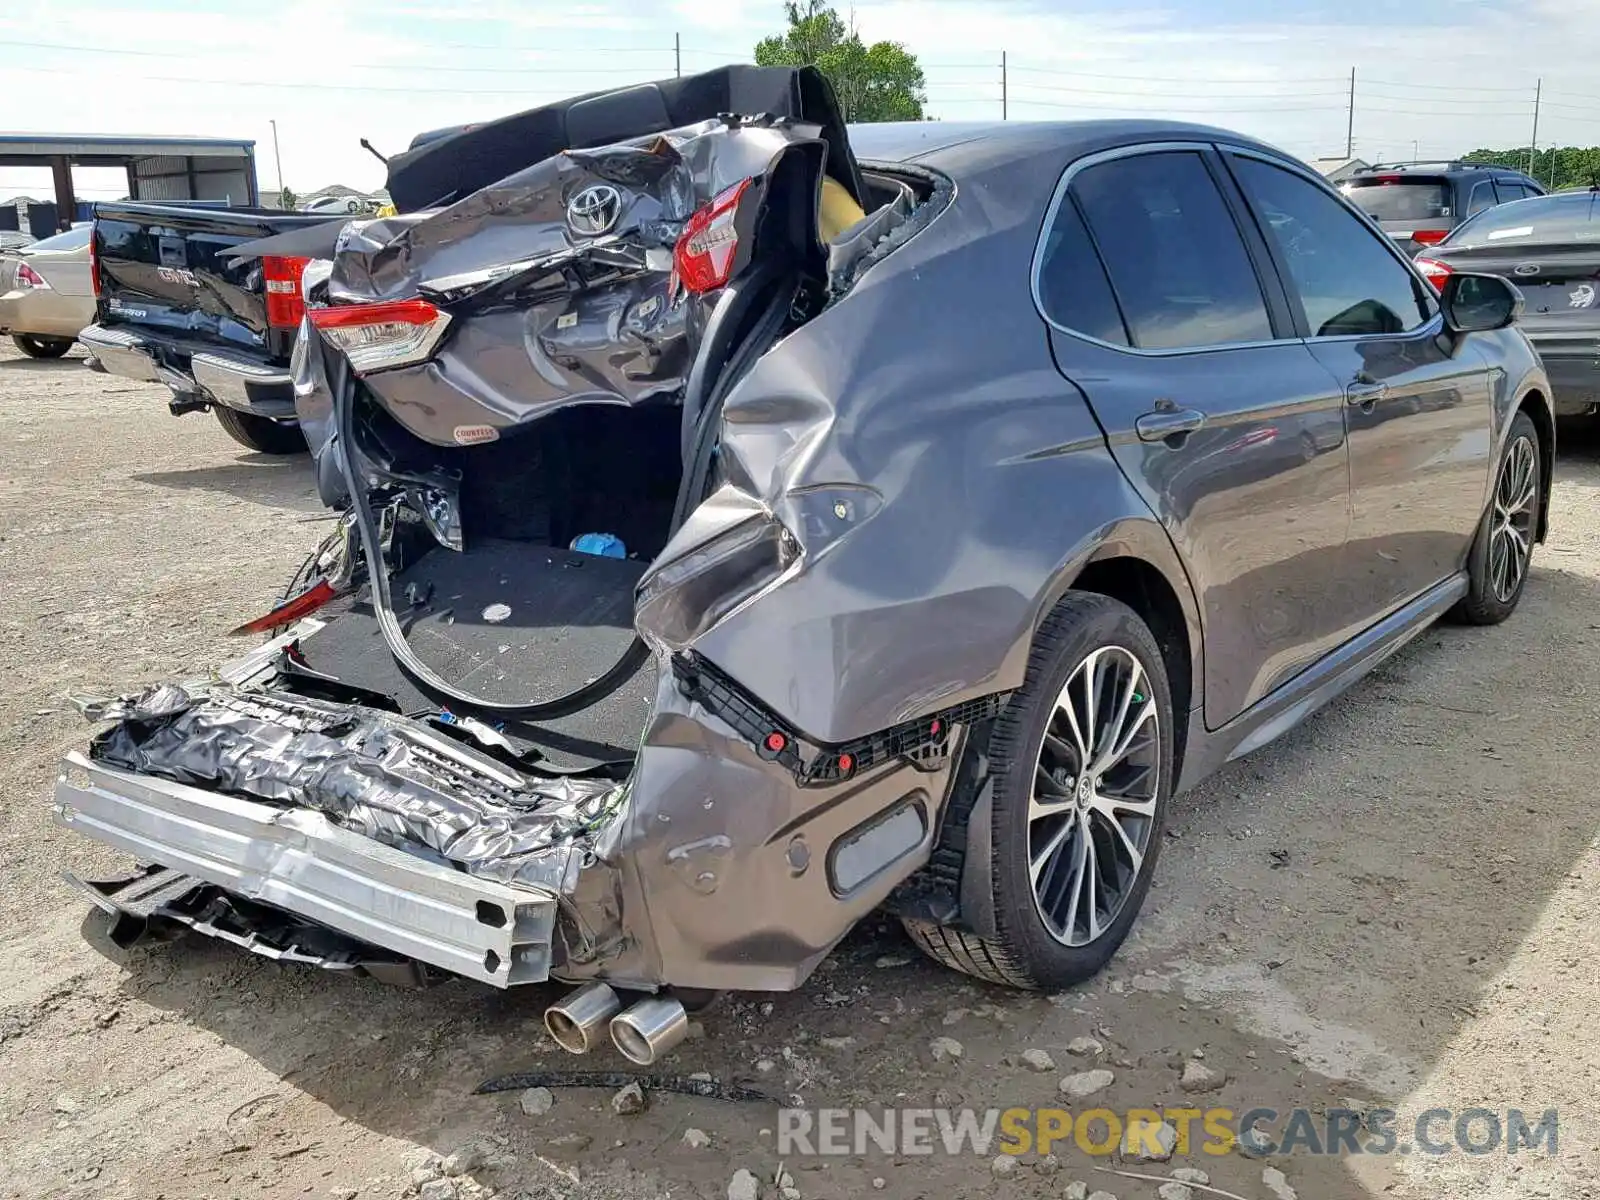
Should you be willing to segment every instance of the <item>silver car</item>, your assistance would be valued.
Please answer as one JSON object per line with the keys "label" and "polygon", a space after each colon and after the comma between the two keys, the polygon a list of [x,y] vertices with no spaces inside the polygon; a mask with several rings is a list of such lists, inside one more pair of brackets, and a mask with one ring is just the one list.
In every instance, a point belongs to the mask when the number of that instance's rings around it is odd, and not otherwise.
{"label": "silver car", "polygon": [[94,320],[95,302],[90,259],[91,224],[86,223],[57,235],[0,254],[0,333],[9,334],[19,349],[33,358],[59,358],[65,354],[82,329]]}

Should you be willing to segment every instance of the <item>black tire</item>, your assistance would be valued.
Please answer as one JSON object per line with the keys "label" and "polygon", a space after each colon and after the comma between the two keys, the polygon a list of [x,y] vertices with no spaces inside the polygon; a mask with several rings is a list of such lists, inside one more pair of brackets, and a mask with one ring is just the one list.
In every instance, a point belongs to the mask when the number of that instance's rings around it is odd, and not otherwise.
{"label": "black tire", "polygon": [[[1147,626],[1133,610],[1117,600],[1095,594],[1069,592],[1045,622],[1034,644],[1024,683],[995,722],[988,749],[992,797],[991,877],[997,937],[989,940],[958,928],[909,919],[904,922],[911,938],[926,954],[947,966],[989,982],[1021,988],[1057,990],[1080,982],[1104,968],[1131,929],[1148,891],[1161,846],[1163,826],[1172,786],[1174,723],[1171,695],[1162,654]],[[1057,717],[1057,699],[1097,650],[1136,660],[1149,687],[1147,696],[1135,690],[1137,674],[1128,678],[1128,697],[1154,705],[1155,728],[1138,750],[1155,769],[1150,816],[1133,819],[1142,825],[1142,860],[1124,885],[1120,902],[1106,924],[1083,944],[1070,945],[1047,926],[1030,871],[1030,811],[1047,731]],[[1092,841],[1103,855],[1114,836],[1103,824]],[[1041,874],[1048,893],[1057,868],[1052,859]],[[1064,821],[1073,821],[1070,798]],[[1099,792],[1103,778],[1093,779],[1093,790]],[[1076,930],[1071,915],[1062,925]],[[1066,891],[1077,891],[1069,877]]]}
{"label": "black tire", "polygon": [[308,452],[308,446],[298,426],[217,405],[213,410],[222,428],[233,440],[252,450],[271,455],[288,455]]}
{"label": "black tire", "polygon": [[[1513,418],[1494,477],[1494,491],[1468,557],[1469,591],[1449,612],[1450,618],[1460,623],[1482,626],[1502,623],[1515,610],[1526,584],[1542,500],[1542,460],[1539,434],[1533,420],[1521,410]],[[1518,461],[1526,465],[1531,452],[1531,468],[1526,488],[1519,487]],[[1508,540],[1505,530],[1509,527],[1521,540]],[[1510,561],[1500,552],[1513,550],[1517,556]],[[1514,572],[1514,584],[1505,572],[1508,568]],[[1516,494],[1506,495],[1508,485]],[[1508,520],[1504,515],[1513,508]]]}
{"label": "black tire", "polygon": [[72,346],[72,339],[45,337],[23,334],[15,334],[11,336],[15,345],[27,356],[37,359],[58,359],[64,356]]}

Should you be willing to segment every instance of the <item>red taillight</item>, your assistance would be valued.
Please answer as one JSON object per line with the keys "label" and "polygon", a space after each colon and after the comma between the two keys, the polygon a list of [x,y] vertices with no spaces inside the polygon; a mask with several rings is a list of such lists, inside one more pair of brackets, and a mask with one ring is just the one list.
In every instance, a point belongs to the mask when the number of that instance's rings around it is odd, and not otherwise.
{"label": "red taillight", "polygon": [[264,256],[262,260],[265,288],[267,322],[273,328],[297,328],[304,313],[304,303],[301,288],[301,276],[310,259],[300,257]]}
{"label": "red taillight", "polygon": [[16,287],[23,289],[39,289],[50,290],[50,284],[32,268],[25,262],[18,264],[15,276]]}
{"label": "red taillight", "polygon": [[337,597],[339,593],[329,581],[321,580],[297,595],[283,602],[264,615],[241,625],[230,631],[230,635],[262,634],[293,623],[323,607]]}
{"label": "red taillight", "polygon": [[408,300],[314,309],[309,310],[310,320],[327,341],[343,352],[357,375],[421,362],[430,357],[451,320],[450,315],[427,300],[416,298]]}
{"label": "red taillight", "polygon": [[102,290],[102,284],[97,237],[92,229],[89,242],[88,251],[91,287],[94,296],[98,299]]}
{"label": "red taillight", "polygon": [[1404,177],[1400,175],[1387,175],[1383,176],[1378,176],[1374,182],[1384,186],[1394,185],[1402,183]]}
{"label": "red taillight", "polygon": [[675,248],[674,263],[676,275],[686,289],[698,293],[713,291],[725,285],[732,275],[739,239],[736,221],[740,202],[753,181],[746,179],[720,192],[711,203],[690,217]]}
{"label": "red taillight", "polygon": [[1453,273],[1453,268],[1446,264],[1430,258],[1420,257],[1414,260],[1416,266],[1421,273],[1437,290],[1441,292],[1449,275]]}
{"label": "red taillight", "polygon": [[1419,244],[1430,245],[1435,245],[1443,241],[1449,234],[1450,230],[1418,230],[1412,232],[1411,239]]}

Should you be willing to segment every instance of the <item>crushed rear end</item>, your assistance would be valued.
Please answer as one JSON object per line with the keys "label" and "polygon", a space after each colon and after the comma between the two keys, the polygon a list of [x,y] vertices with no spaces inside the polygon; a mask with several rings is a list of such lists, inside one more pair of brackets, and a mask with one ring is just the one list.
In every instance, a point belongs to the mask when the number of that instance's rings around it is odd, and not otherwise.
{"label": "crushed rear end", "polygon": [[[796,988],[839,938],[928,857],[964,730],[994,714],[998,698],[937,688],[886,689],[878,708],[819,717],[829,663],[781,695],[757,696],[708,651],[708,637],[794,583],[874,516],[881,499],[840,460],[817,482],[814,448],[832,413],[745,395],[738,420],[723,409],[758,362],[848,299],[866,273],[935,220],[952,199],[948,180],[915,168],[861,170],[824,82],[812,71],[739,69],[570,103],[557,119],[514,117],[527,165],[398,217],[351,224],[306,275],[307,310],[293,367],[297,405],[326,502],[344,513],[271,614],[246,628],[274,635],[216,678],[87,706],[110,725],[64,765],[55,800],[60,821],[152,864],[128,880],[87,885],[126,939],[189,928],[286,960],[405,976],[436,969],[503,987],[556,978],[629,990]],[[489,126],[428,142],[400,166],[396,199],[472,173],[508,131]],[[304,253],[307,245],[266,238],[240,254]],[[620,123],[649,133],[593,144]],[[836,603],[872,608],[869,594],[838,594]],[[781,603],[766,636],[785,638]]]}

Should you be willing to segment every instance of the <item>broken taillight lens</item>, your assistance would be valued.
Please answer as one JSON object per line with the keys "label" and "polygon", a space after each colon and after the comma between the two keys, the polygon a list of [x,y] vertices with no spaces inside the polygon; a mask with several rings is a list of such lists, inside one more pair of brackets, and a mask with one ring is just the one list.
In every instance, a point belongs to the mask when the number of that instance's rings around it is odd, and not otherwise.
{"label": "broken taillight lens", "polygon": [[21,290],[51,290],[51,285],[25,262],[18,265],[15,276],[15,285]]}
{"label": "broken taillight lens", "polygon": [[1414,260],[1415,265],[1422,275],[1441,293],[1448,278],[1453,272],[1453,268],[1446,264],[1430,258],[1419,257]]}
{"label": "broken taillight lens", "polygon": [[320,609],[337,597],[340,592],[327,580],[321,580],[295,596],[284,601],[268,612],[231,630],[230,636],[267,633],[293,623]]}
{"label": "broken taillight lens", "polygon": [[740,202],[754,181],[748,178],[720,192],[710,204],[693,214],[685,225],[674,252],[674,267],[677,276],[687,290],[698,293],[713,291],[727,284],[732,275],[739,243],[739,232],[736,224]]}
{"label": "broken taillight lens", "polygon": [[310,259],[302,257],[264,256],[262,260],[265,288],[267,323],[274,328],[297,328],[304,312],[301,276]]}
{"label": "broken taillight lens", "polygon": [[309,309],[310,320],[328,342],[344,353],[357,375],[416,364],[430,358],[452,319],[450,315],[427,300],[417,298],[403,301]]}

